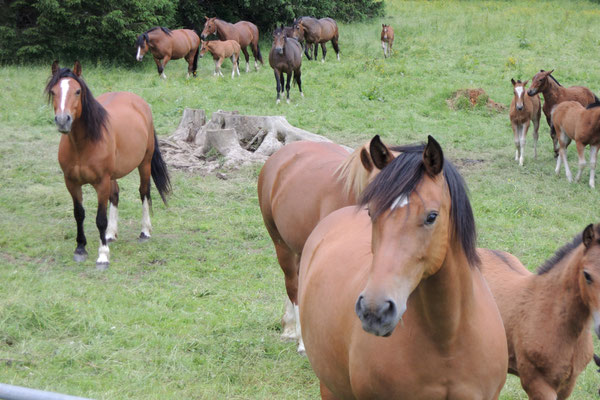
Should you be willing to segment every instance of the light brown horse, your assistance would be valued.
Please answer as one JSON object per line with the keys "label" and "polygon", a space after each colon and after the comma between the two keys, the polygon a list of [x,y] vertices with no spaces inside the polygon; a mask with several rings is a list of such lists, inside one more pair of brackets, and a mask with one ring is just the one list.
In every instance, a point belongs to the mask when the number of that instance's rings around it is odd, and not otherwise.
{"label": "light brown horse", "polygon": [[[286,36],[283,27],[277,28],[273,33],[273,43],[269,55],[269,63],[273,70],[275,75],[277,95],[276,104],[280,103],[280,94],[286,89],[287,93],[286,100],[288,104],[290,101],[289,95],[290,87],[290,83],[292,76],[297,84],[302,97],[305,97],[302,91],[301,80],[302,48],[296,39]],[[285,80],[284,74],[287,74],[287,84]]]}
{"label": "light brown horse", "polygon": [[587,87],[579,86],[573,86],[565,88],[551,75],[554,70],[548,71],[541,70],[532,78],[532,82],[528,91],[528,96],[533,96],[541,92],[544,97],[543,111],[546,117],[547,122],[550,128],[550,132],[554,145],[555,158],[558,156],[558,140],[551,121],[551,113],[554,106],[564,101],[576,101],[580,103],[585,107],[589,104],[600,101]]}
{"label": "light brown horse", "polygon": [[382,24],[381,41],[383,51],[384,55],[384,58],[391,56],[393,43],[394,39],[394,30],[390,25]]}
{"label": "light brown horse", "polygon": [[208,50],[212,54],[215,64],[215,68],[214,75],[218,75],[223,76],[221,69],[221,65],[225,58],[230,58],[233,64],[232,71],[232,80],[236,71],[239,77],[239,59],[240,47],[238,41],[230,40],[222,41],[220,40],[206,41],[201,40],[200,55],[201,59]]}
{"label": "light brown horse", "polygon": [[478,267],[474,219],[463,180],[451,163],[444,159],[440,146],[431,136],[427,144],[405,150],[380,172],[362,194],[360,204],[368,210],[348,207],[335,211],[321,221],[310,235],[303,249],[299,281],[299,307],[303,338],[309,360],[321,384],[322,399],[391,399],[436,400],[497,399],[505,381],[508,363],[506,338],[499,311]]}
{"label": "light brown horse", "polygon": [[534,142],[534,158],[537,158],[537,150],[538,132],[541,113],[541,108],[539,95],[529,96],[525,96],[525,91],[528,81],[523,82],[511,79],[514,95],[510,107],[509,117],[514,134],[514,141],[516,149],[515,159],[522,167],[524,159],[524,152],[527,132],[532,121],[534,128],[533,136]]}
{"label": "light brown horse", "polygon": [[[140,194],[143,208],[142,229],[139,239],[144,241],[150,238],[151,227],[150,216],[151,199],[150,194],[150,177],[152,177],[163,201],[171,189],[167,168],[159,150],[150,107],[141,97],[129,92],[107,92],[95,99],[81,76],[82,70],[80,63],[76,62],[73,70],[59,67],[56,61],[52,64],[52,73],[45,90],[53,104],[55,115],[55,123],[61,134],[58,157],[67,188],[72,197],[77,228],[77,247],[74,254],[75,261],[83,261],[88,257],[85,248],[87,242],[83,228],[85,214],[82,202],[82,185],[91,184],[97,192],[98,204],[96,222],[100,235],[100,244],[96,264],[99,269],[107,269],[109,264],[109,253],[108,242],[117,239],[117,229],[119,190],[117,180],[137,168],[140,175]],[[107,220],[107,204],[110,200],[110,214]]]}
{"label": "light brown horse", "polygon": [[317,60],[318,49],[318,45],[321,44],[323,57],[321,62],[324,62],[326,54],[326,42],[331,41],[333,47],[339,61],[340,58],[338,40],[339,40],[339,34],[336,21],[331,18],[326,18],[318,19],[311,17],[304,16],[295,20],[293,25],[294,31],[293,37],[300,41],[305,41],[305,55],[310,60],[312,59],[309,53],[314,43],[314,60]]}
{"label": "light brown horse", "polygon": [[204,40],[211,34],[216,33],[219,39],[223,41],[228,40],[234,40],[238,42],[245,57],[246,63],[246,72],[249,72],[249,55],[247,49],[249,45],[255,59],[254,65],[256,70],[258,70],[257,59],[263,65],[263,61],[259,45],[259,32],[256,25],[247,21],[240,21],[234,24],[218,19],[215,17],[211,18],[206,17],[206,22],[200,37]]}
{"label": "light brown horse", "polygon": [[567,156],[567,147],[573,139],[576,144],[579,159],[578,166],[578,172],[575,179],[579,182],[583,169],[586,165],[585,154],[585,146],[590,145],[590,173],[589,184],[591,188],[595,188],[595,169],[600,141],[600,102],[589,104],[586,109],[579,102],[571,101],[566,101],[557,105],[552,111],[552,123],[556,131],[559,144],[559,155],[555,170],[557,176],[560,171],[561,159],[564,164],[565,171],[568,181],[572,183],[572,176],[568,165]]}
{"label": "light brown horse", "polygon": [[508,340],[509,363],[508,372],[519,376],[523,387],[531,400],[563,400],[569,397],[575,385],[578,376],[592,359],[593,351],[592,335],[590,329],[592,323],[596,334],[600,336],[600,225],[594,226],[590,224],[575,239],[558,250],[555,255],[539,268],[536,275],[531,273],[510,253],[483,249],[478,250],[482,261],[482,271],[494,295],[502,316]]}
{"label": "light brown horse", "polygon": [[164,69],[169,60],[184,58],[188,63],[188,77],[192,74],[196,76],[198,53],[198,49],[200,42],[198,35],[192,30],[186,29],[170,30],[164,27],[155,27],[138,36],[136,43],[137,50],[136,59],[141,62],[144,55],[150,51],[157,66],[159,76],[165,79]]}
{"label": "light brown horse", "polygon": [[284,273],[286,289],[289,299],[286,303],[286,313],[282,319],[283,331],[282,337],[299,341],[299,353],[304,351],[300,331],[297,306],[298,273],[302,249],[309,234],[321,219],[336,209],[356,203],[360,194],[370,180],[393,158],[392,149],[388,149],[380,140],[378,135],[350,155],[342,146],[332,143],[303,141],[291,143],[280,149],[269,158],[261,170],[258,181],[258,195],[260,208],[266,228],[274,244],[279,263]]}

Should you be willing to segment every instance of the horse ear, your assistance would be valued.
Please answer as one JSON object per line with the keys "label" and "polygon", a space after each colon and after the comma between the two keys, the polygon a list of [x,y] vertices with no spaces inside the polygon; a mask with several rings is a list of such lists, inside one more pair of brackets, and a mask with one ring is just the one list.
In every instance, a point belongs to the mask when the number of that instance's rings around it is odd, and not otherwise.
{"label": "horse ear", "polygon": [[373,165],[371,161],[371,159],[368,152],[365,148],[361,148],[360,156],[361,162],[363,166],[367,171],[367,172],[371,172],[373,169]]}
{"label": "horse ear", "polygon": [[513,86],[516,84],[515,80],[513,79],[515,78],[511,78],[511,82]]}
{"label": "horse ear", "polygon": [[587,248],[591,245],[593,241],[595,236],[594,232],[594,228],[593,224],[589,224],[584,230],[582,234],[582,241],[585,247]]}
{"label": "horse ear", "polygon": [[547,73],[549,74],[547,75],[551,75],[553,73],[554,69],[553,69]]}
{"label": "horse ear", "polygon": [[376,167],[381,170],[392,161],[394,157],[389,150],[383,143],[380,138],[379,135],[375,135],[372,139],[370,143],[369,150],[371,158],[375,166]]}
{"label": "horse ear", "polygon": [[52,64],[51,69],[52,75],[55,75],[58,71],[60,69],[58,60],[54,60],[54,62]]}
{"label": "horse ear", "polygon": [[527,80],[523,82],[523,87],[526,87],[529,81],[530,80]]}
{"label": "horse ear", "polygon": [[74,64],[73,71],[73,72],[76,76],[80,77],[82,73],[82,67],[79,61],[77,59]]}
{"label": "horse ear", "polygon": [[386,27],[385,26],[385,24],[382,24],[382,28]]}
{"label": "horse ear", "polygon": [[431,177],[435,177],[442,171],[443,167],[444,158],[442,149],[438,142],[430,135],[428,137],[428,142],[424,150],[423,155],[423,161],[426,171]]}
{"label": "horse ear", "polygon": [[207,17],[206,15],[205,18],[208,22],[209,18],[208,15]]}

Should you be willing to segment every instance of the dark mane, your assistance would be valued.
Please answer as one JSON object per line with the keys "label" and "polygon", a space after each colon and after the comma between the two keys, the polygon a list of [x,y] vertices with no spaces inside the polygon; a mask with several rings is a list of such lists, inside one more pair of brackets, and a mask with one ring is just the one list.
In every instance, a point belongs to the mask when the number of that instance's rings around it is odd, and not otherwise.
{"label": "dark mane", "polygon": [[[425,172],[422,157],[425,145],[398,146],[390,149],[401,152],[393,161],[384,168],[364,191],[359,201],[360,207],[370,203],[371,218],[375,219],[392,206],[393,202],[401,196],[409,196],[414,190],[423,177]],[[460,242],[470,265],[477,266],[480,261],[476,251],[476,230],[474,218],[468,195],[466,184],[460,174],[449,160],[445,158],[443,170],[444,177],[448,186],[451,198],[451,206],[450,219],[453,227],[452,238],[457,238]]]}
{"label": "dark mane", "polygon": [[558,264],[561,260],[582,243],[582,233],[579,233],[574,237],[572,241],[567,243],[558,250],[556,252],[551,258],[546,261],[537,269],[536,274],[540,275],[544,274],[552,270],[554,266]]}
{"label": "dark mane", "polygon": [[554,78],[550,73],[549,77],[553,80],[554,80],[554,82],[560,86],[563,86],[555,79],[557,78]]}
{"label": "dark mane", "polygon": [[108,115],[106,110],[93,96],[90,90],[85,83],[83,79],[74,74],[69,68],[61,68],[57,73],[50,77],[46,86],[45,91],[48,97],[48,102],[52,101],[51,89],[63,78],[71,78],[77,81],[81,88],[81,101],[82,111],[81,118],[84,124],[86,137],[93,141],[97,141],[101,139],[103,134],[103,129],[107,129],[108,119]]}
{"label": "dark mane", "polygon": [[143,45],[143,43],[144,39],[147,43],[149,39],[148,37],[148,33],[149,33],[158,29],[159,29],[166,34],[170,36],[171,36],[172,31],[165,27],[154,27],[139,35],[136,40],[136,47]]}
{"label": "dark mane", "polygon": [[586,109],[590,109],[595,108],[600,106],[600,98],[599,100],[596,96],[595,98],[595,102],[587,105],[586,108]]}

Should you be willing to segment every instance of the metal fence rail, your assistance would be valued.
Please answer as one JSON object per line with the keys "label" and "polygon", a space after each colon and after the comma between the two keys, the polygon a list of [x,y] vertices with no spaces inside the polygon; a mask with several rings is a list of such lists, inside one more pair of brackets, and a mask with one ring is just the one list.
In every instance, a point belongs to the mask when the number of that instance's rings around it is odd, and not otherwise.
{"label": "metal fence rail", "polygon": [[5,400],[92,400],[90,399],[57,393],[33,389],[0,383],[0,399]]}

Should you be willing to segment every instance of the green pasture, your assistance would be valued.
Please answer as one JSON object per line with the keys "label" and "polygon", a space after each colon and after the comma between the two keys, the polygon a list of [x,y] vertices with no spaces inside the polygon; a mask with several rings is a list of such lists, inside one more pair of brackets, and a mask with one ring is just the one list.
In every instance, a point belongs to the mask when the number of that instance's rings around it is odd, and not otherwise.
{"label": "green pasture", "polygon": [[[318,399],[318,383],[306,358],[298,357],[295,344],[279,340],[285,292],[282,275],[258,208],[256,186],[260,165],[223,172],[228,180],[171,170],[174,192],[166,209],[155,192],[152,241],[138,245],[141,219],[137,172],[121,180],[119,240],[111,245],[111,269],[96,272],[97,241],[95,192],[88,186],[84,192],[89,259],[80,265],[72,261],[76,233],[72,205],[57,161],[58,133],[53,123],[53,113],[42,93],[51,65],[34,61],[30,65],[0,66],[0,382],[102,399]],[[440,142],[447,156],[458,164],[470,188],[481,246],[510,251],[532,270],[591,222],[600,222],[599,191],[587,187],[588,171],[580,183],[567,184],[563,170],[557,179],[548,126],[542,116],[538,160],[533,159],[532,136],[529,132],[524,167],[518,167],[507,110],[499,112],[480,105],[473,108],[459,101],[458,109],[450,109],[446,101],[459,88],[483,88],[494,101],[509,106],[512,96],[511,78],[528,80],[540,69],[555,69],[554,75],[564,86],[585,85],[600,95],[600,5],[588,1],[564,1],[516,2],[415,2],[387,1],[386,17],[357,24],[340,24],[341,62],[336,61],[330,44],[326,63],[303,61],[302,76],[305,99],[292,87],[290,104],[275,105],[275,80],[268,64],[269,34],[264,33],[261,45],[265,66],[249,73],[230,80],[231,61],[223,63],[224,78],[214,78],[212,58],[200,59],[198,78],[186,80],[185,61],[170,61],[165,70],[168,80],[159,79],[153,61],[147,57],[133,68],[83,62],[83,74],[94,94],[123,90],[138,93],[152,106],[158,135],[165,137],[176,129],[184,107],[203,108],[209,114],[219,109],[259,115],[285,115],[291,124],[353,147],[378,134],[390,145],[421,141],[430,133]],[[600,376],[591,364],[578,380],[572,399],[594,399],[600,386]],[[392,24],[397,34],[392,58],[384,60],[378,36],[383,22]],[[509,378],[501,399],[527,399],[516,378]],[[576,169],[576,153],[573,145],[568,151],[571,168]],[[74,60],[61,60],[69,67]]]}

